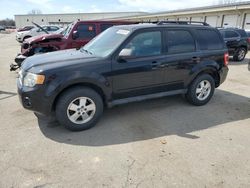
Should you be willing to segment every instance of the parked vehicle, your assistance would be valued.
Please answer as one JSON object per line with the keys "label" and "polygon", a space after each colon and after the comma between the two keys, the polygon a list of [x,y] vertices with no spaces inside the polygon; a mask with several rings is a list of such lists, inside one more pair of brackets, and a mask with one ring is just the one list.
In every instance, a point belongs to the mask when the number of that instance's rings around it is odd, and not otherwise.
{"label": "parked vehicle", "polygon": [[232,56],[234,61],[243,61],[250,48],[250,40],[245,30],[236,28],[220,28],[219,30],[221,33],[227,46],[229,51],[229,55]]}
{"label": "parked vehicle", "polygon": [[21,103],[25,108],[41,114],[50,115],[55,113],[57,120],[68,129],[75,131],[80,131],[93,127],[101,117],[105,106],[110,107],[130,102],[178,94],[184,94],[189,102],[197,106],[204,105],[209,102],[214,93],[214,89],[224,82],[226,78],[228,70],[228,51],[221,35],[217,29],[209,26],[178,23],[161,22],[157,24],[142,24],[111,27],[99,35],[86,45],[78,50],[74,49],[60,51],[43,54],[30,57],[25,60],[20,70],[17,85]]}
{"label": "parked vehicle", "polygon": [[18,31],[16,35],[16,39],[18,42],[22,42],[27,39],[32,37],[55,32],[61,28],[57,26],[49,25],[40,26],[36,24],[35,23],[36,27],[30,30],[23,31],[19,32]]}
{"label": "parked vehicle", "polygon": [[5,27],[4,26],[0,26],[0,31],[5,31]]}
{"label": "parked vehicle", "polygon": [[30,38],[24,42],[21,47],[21,54],[18,54],[15,59],[15,63],[11,65],[11,70],[15,70],[20,67],[21,63],[23,62],[25,58],[33,55],[38,54],[66,49],[79,48],[86,44],[93,38],[100,33],[110,27],[114,25],[121,25],[132,24],[132,22],[120,21],[79,21],[71,24],[61,33],[45,34],[38,36]]}
{"label": "parked vehicle", "polygon": [[34,26],[27,26],[20,28],[16,31],[19,32],[28,31],[36,27]]}

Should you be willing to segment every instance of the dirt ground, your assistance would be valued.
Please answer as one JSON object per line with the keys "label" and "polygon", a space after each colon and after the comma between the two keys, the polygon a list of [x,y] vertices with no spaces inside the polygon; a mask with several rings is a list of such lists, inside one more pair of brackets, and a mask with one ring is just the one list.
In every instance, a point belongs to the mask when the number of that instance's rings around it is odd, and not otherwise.
{"label": "dirt ground", "polygon": [[16,73],[9,71],[9,65],[20,50],[20,46],[15,40],[15,34],[0,34],[0,180],[0,188],[33,187],[39,188],[50,187],[94,187],[112,187],[116,188],[125,187],[143,188],[180,187],[200,188],[229,187],[250,187],[250,72],[247,68],[248,59],[241,63],[231,62],[229,66],[230,70],[227,80],[221,87],[217,89],[211,102],[205,106],[197,107],[189,104],[179,96],[170,97],[125,105],[106,110],[101,120],[96,127],[84,132],[69,132],[56,123],[52,123],[45,119],[38,120],[32,112],[23,109],[19,103],[16,91]]}

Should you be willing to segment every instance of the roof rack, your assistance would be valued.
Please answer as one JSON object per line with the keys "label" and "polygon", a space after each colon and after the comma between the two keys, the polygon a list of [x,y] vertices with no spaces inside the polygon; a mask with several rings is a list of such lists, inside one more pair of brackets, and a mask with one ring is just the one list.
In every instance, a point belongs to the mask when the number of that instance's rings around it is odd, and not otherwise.
{"label": "roof rack", "polygon": [[211,26],[209,24],[205,22],[191,21],[160,21],[156,24],[160,25],[169,24],[173,24],[188,25],[198,25],[199,24],[205,26]]}

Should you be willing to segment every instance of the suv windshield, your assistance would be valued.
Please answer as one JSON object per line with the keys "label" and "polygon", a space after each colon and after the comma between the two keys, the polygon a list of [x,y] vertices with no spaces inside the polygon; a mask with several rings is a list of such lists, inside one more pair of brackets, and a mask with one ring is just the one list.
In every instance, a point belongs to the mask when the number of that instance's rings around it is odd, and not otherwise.
{"label": "suv windshield", "polygon": [[106,30],[96,37],[83,47],[82,46],[81,51],[86,51],[96,56],[103,57],[105,57],[111,54],[127,37],[130,32],[129,30],[122,29],[114,27],[113,27]]}
{"label": "suv windshield", "polygon": [[73,27],[74,23],[71,23],[71,24],[66,27],[66,29],[62,32],[62,36],[63,34],[65,37],[69,37],[68,36],[70,32],[72,27]]}

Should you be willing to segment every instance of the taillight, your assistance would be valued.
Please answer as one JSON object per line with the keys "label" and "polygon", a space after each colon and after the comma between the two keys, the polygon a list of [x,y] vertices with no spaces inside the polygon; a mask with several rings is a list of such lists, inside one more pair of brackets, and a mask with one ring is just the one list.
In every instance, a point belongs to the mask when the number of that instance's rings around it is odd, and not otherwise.
{"label": "taillight", "polygon": [[224,65],[227,66],[229,62],[229,55],[230,54],[226,53],[224,55]]}
{"label": "taillight", "polygon": [[248,43],[250,43],[250,36],[248,39]]}

